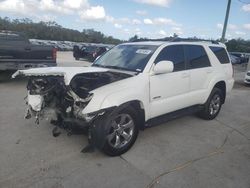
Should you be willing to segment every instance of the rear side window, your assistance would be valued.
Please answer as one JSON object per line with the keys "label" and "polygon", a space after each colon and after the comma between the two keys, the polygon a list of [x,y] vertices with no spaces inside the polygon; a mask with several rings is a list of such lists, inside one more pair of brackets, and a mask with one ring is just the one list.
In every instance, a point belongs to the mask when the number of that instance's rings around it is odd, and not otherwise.
{"label": "rear side window", "polygon": [[185,52],[189,66],[190,69],[202,68],[211,66],[208,56],[206,52],[202,46],[196,45],[185,45]]}
{"label": "rear side window", "polygon": [[157,63],[161,61],[172,61],[174,65],[174,72],[179,71],[185,70],[185,63],[184,50],[182,45],[170,45],[172,46],[168,46],[163,49],[158,56],[155,61],[155,63]]}
{"label": "rear side window", "polygon": [[230,61],[225,49],[221,47],[209,47],[213,52],[217,58],[219,60],[221,64],[225,64],[230,63]]}

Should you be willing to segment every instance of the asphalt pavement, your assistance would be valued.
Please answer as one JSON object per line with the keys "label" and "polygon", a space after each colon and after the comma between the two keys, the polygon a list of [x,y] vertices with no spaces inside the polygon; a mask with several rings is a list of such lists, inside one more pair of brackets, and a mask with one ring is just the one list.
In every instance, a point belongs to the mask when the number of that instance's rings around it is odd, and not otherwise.
{"label": "asphalt pavement", "polygon": [[[180,118],[161,125],[141,131],[135,145],[125,154],[119,157],[109,157],[98,151],[91,153],[84,153],[80,152],[87,143],[87,135],[79,134],[68,136],[65,131],[58,137],[52,137],[53,126],[46,121],[42,121],[40,125],[36,125],[33,120],[24,120],[25,107],[24,100],[26,93],[26,79],[20,79],[12,80],[8,78],[8,73],[1,73],[0,90],[0,188],[7,188],[18,187],[23,188],[72,188],[89,188],[99,187],[104,188],[145,188],[149,187],[164,188],[179,188],[183,187],[194,188],[250,188],[250,87],[244,86],[243,81],[245,68],[238,65],[235,69],[236,83],[233,90],[226,100],[218,117],[212,121],[205,121],[193,115]],[[91,65],[84,61],[74,61],[71,52],[58,53],[58,66],[86,66]]]}

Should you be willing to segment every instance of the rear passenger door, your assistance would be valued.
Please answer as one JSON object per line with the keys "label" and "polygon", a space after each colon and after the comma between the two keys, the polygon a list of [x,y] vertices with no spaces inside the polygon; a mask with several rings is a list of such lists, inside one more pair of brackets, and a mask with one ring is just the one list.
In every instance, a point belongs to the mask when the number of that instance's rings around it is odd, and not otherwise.
{"label": "rear passenger door", "polygon": [[204,101],[204,97],[207,91],[207,88],[212,77],[213,71],[210,61],[206,52],[203,46],[199,45],[185,45],[184,48],[186,58],[187,66],[188,70],[189,68],[190,78],[190,90],[191,100],[193,104],[199,104]]}

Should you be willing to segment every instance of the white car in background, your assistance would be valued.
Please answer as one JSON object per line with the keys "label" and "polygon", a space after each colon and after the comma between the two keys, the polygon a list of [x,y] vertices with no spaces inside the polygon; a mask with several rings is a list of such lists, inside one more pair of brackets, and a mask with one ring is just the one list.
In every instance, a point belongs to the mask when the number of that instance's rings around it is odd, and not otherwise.
{"label": "white car in background", "polygon": [[243,81],[247,84],[250,84],[250,71],[248,71],[245,76],[245,80]]}
{"label": "white car in background", "polygon": [[91,67],[68,67],[42,68],[17,71],[13,76],[23,75],[29,78],[27,89],[27,100],[28,108],[26,117],[29,118],[33,115],[38,123],[41,117],[45,116],[48,109],[53,110],[57,116],[57,126],[77,124],[88,128],[90,144],[98,148],[107,154],[113,156],[121,155],[130,149],[136,140],[139,130],[162,123],[179,116],[194,112],[204,119],[211,120],[216,117],[225,101],[228,92],[230,92],[234,84],[233,71],[225,45],[217,42],[195,42],[181,41],[177,42],[156,41],[138,42],[121,44],[113,48],[95,61]]}

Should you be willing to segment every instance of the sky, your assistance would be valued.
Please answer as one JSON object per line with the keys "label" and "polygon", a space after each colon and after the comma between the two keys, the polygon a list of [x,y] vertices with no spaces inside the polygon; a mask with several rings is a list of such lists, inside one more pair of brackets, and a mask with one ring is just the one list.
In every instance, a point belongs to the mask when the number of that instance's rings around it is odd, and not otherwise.
{"label": "sky", "polygon": [[[41,21],[55,21],[63,27],[80,30],[92,28],[102,32],[106,35],[125,40],[128,39],[136,34],[140,37],[155,38],[159,38],[171,36],[175,33],[182,37],[191,37],[195,36],[200,38],[211,39],[217,39],[221,37],[222,29],[226,12],[226,8],[228,0],[104,0],[16,0],[0,0],[0,16],[14,18],[29,18],[36,22]],[[232,0],[229,22],[226,38],[228,39],[237,38],[250,39],[250,0]]]}

